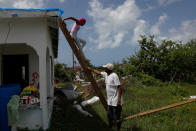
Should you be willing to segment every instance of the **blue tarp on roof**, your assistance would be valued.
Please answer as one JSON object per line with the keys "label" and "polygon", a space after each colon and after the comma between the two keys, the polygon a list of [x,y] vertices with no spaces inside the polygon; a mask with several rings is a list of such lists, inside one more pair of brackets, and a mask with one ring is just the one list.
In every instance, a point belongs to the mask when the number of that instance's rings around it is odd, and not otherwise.
{"label": "blue tarp on roof", "polygon": [[5,10],[10,10],[23,11],[59,11],[59,16],[62,16],[63,12],[64,13],[61,9],[55,8],[35,8],[25,9],[11,8],[0,8],[0,11]]}

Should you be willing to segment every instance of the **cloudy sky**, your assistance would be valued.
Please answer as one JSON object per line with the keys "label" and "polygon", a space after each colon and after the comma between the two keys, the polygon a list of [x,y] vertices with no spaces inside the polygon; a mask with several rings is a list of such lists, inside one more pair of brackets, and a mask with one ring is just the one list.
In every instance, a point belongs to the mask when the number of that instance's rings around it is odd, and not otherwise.
{"label": "cloudy sky", "polygon": [[[80,29],[79,36],[87,41],[87,44],[84,50],[86,57],[89,58],[94,65],[100,65],[111,62],[120,62],[123,58],[127,58],[133,54],[139,49],[138,42],[140,34],[149,36],[151,34],[155,35],[157,42],[166,39],[168,40],[181,41],[184,43],[196,37],[196,0],[0,0],[0,4],[1,8],[59,8],[64,11],[63,17],[67,17],[72,16],[78,18],[83,17],[87,19],[86,25]],[[72,66],[72,52],[60,30],[58,61],[67,64],[68,66]],[[74,21],[67,21],[68,28],[70,29]]]}

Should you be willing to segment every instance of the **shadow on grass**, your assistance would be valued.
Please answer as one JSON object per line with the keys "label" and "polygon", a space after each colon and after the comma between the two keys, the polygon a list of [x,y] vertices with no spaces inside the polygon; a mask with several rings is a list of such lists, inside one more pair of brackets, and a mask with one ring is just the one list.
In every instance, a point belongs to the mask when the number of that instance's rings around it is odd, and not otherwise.
{"label": "shadow on grass", "polygon": [[93,117],[89,117],[82,114],[76,109],[73,107],[72,106],[73,101],[68,101],[64,95],[63,93],[57,92],[56,94],[55,92],[56,98],[56,99],[54,102],[54,108],[50,125],[49,131],[109,131],[112,129],[109,129],[107,123],[104,122],[89,105],[87,108],[89,113],[93,114]]}

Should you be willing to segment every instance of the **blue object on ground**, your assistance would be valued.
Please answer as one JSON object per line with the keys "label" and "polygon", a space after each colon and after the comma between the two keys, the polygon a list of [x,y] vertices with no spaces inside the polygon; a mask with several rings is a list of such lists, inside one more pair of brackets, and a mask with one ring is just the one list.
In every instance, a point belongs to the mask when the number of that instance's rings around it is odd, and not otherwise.
{"label": "blue object on ground", "polygon": [[20,93],[20,91],[21,89],[19,84],[9,84],[5,85],[1,85],[0,88],[0,131],[11,131],[11,127],[9,126],[8,125],[8,118],[7,109],[7,105],[9,101],[13,95],[19,95]]}

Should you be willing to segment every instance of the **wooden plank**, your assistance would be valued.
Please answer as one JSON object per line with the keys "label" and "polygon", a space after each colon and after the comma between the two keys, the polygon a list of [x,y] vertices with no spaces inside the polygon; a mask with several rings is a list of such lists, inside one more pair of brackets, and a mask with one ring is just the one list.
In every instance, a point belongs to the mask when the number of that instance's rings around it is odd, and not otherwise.
{"label": "wooden plank", "polygon": [[191,99],[177,103],[166,106],[159,108],[155,109],[140,113],[126,117],[121,120],[125,121],[123,120],[133,119],[134,118],[143,116],[149,114],[164,110],[172,108],[186,104],[193,102],[195,102],[196,100],[196,98],[192,99]]}
{"label": "wooden plank", "polygon": [[64,35],[73,51],[73,52],[77,58],[86,75],[89,81],[91,82],[92,86],[94,89],[96,93],[100,99],[101,102],[106,110],[107,110],[107,103],[103,95],[99,89],[97,84],[93,76],[91,71],[89,71],[86,67],[90,66],[89,65],[89,64],[82,56],[75,44],[73,39],[70,35],[66,27],[66,25],[62,19],[59,19],[59,26],[61,29]]}

